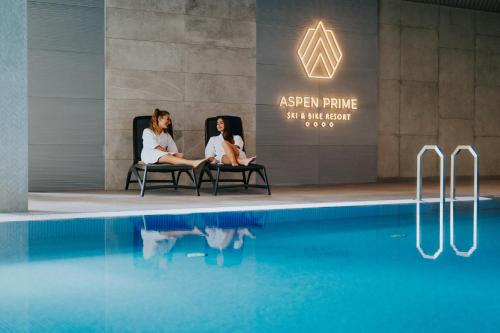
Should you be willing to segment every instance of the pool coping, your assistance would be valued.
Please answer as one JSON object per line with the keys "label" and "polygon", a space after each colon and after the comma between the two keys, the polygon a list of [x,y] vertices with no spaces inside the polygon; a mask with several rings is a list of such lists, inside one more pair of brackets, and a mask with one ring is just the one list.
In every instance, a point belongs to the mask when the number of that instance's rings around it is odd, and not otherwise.
{"label": "pool coping", "polygon": [[[57,220],[65,220],[83,218],[109,218],[133,216],[154,215],[184,215],[200,213],[239,212],[270,210],[297,209],[320,208],[347,207],[385,205],[416,204],[416,199],[394,199],[392,200],[378,200],[356,201],[309,203],[294,203],[263,205],[235,206],[205,207],[195,208],[150,209],[146,210],[132,210],[80,213],[59,213],[30,215],[29,213],[8,214],[10,213],[0,214],[0,223]],[[439,198],[429,198],[420,201],[424,203],[435,203],[439,202]],[[472,201],[474,197],[466,196],[464,197],[457,197],[454,201]],[[479,197],[481,201],[494,199],[487,197]],[[446,202],[451,201],[447,197]]]}

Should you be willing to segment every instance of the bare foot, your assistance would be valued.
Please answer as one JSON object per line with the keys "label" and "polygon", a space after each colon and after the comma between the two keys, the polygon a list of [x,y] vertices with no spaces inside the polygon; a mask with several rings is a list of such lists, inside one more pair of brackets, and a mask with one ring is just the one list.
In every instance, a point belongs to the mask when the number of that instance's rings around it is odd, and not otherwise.
{"label": "bare foot", "polygon": [[255,161],[256,157],[252,157],[250,158],[240,159],[239,161],[241,165],[247,166],[254,161]]}
{"label": "bare foot", "polygon": [[201,160],[196,160],[192,161],[192,164],[193,168],[197,169],[195,168],[197,168],[207,160],[205,159],[199,159]]}
{"label": "bare foot", "polygon": [[199,228],[195,226],[193,230],[193,231],[196,235],[203,236],[207,236],[207,234],[203,231],[199,229]]}
{"label": "bare foot", "polygon": [[240,237],[245,236],[249,237],[250,238],[255,239],[255,235],[247,228],[241,228],[237,230],[237,232]]}

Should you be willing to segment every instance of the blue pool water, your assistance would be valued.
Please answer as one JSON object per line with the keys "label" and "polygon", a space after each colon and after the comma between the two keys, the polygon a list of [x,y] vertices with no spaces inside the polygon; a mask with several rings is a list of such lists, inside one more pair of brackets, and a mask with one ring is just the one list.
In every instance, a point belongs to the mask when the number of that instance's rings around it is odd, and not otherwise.
{"label": "blue pool water", "polygon": [[[449,244],[449,217],[445,216],[445,234],[444,251],[435,261],[422,258],[415,246],[415,205],[395,205],[222,213],[53,221],[0,223],[0,332],[382,332],[500,332],[500,204],[495,201],[480,202],[478,222],[478,249],[468,258],[456,256]],[[462,203],[457,206],[455,221],[457,245],[465,250],[472,244],[471,205]],[[436,204],[425,204],[422,210],[423,248],[435,252],[438,237]]]}

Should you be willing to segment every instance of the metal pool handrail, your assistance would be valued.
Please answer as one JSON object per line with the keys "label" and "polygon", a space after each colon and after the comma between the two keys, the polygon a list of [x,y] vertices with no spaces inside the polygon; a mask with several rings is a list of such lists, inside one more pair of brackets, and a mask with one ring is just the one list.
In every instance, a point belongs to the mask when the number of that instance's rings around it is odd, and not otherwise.
{"label": "metal pool handrail", "polygon": [[[450,244],[457,256],[470,257],[477,248],[477,218],[479,194],[479,154],[476,148],[471,145],[458,145],[451,155],[450,191]],[[455,244],[454,235],[454,203],[456,199],[455,169],[455,158],[462,150],[467,150],[474,157],[474,180],[473,209],[473,244],[468,251],[460,251]]]}
{"label": "metal pool handrail", "polygon": [[[444,156],[438,145],[425,145],[420,151],[417,156],[417,179],[416,212],[416,246],[423,258],[436,260],[443,251],[443,229],[444,225],[443,221],[444,217],[445,191],[445,165]],[[440,186],[439,209],[439,248],[432,254],[427,254],[421,247],[421,229],[420,205],[422,201],[422,177],[421,162],[423,155],[429,150],[434,150],[440,158]]]}

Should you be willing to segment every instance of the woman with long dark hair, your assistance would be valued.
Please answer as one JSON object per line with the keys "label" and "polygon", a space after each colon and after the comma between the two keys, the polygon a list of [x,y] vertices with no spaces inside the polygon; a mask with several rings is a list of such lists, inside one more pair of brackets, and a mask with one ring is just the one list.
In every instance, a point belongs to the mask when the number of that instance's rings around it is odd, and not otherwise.
{"label": "woman with long dark hair", "polygon": [[166,130],[171,122],[170,113],[167,111],[155,109],[151,119],[150,127],[145,129],[142,136],[143,140],[143,148],[141,154],[142,161],[147,164],[158,163],[163,163],[177,165],[189,165],[195,168],[201,164],[207,159],[193,160],[184,159],[184,154],[178,152],[175,142],[170,134]]}
{"label": "woman with long dark hair", "polygon": [[239,135],[234,135],[231,133],[229,121],[219,116],[217,119],[217,129],[220,133],[220,135],[211,137],[208,142],[205,151],[205,156],[211,163],[220,163],[233,166],[244,165],[246,166],[255,160],[255,157],[247,158],[243,149],[244,142]]}

